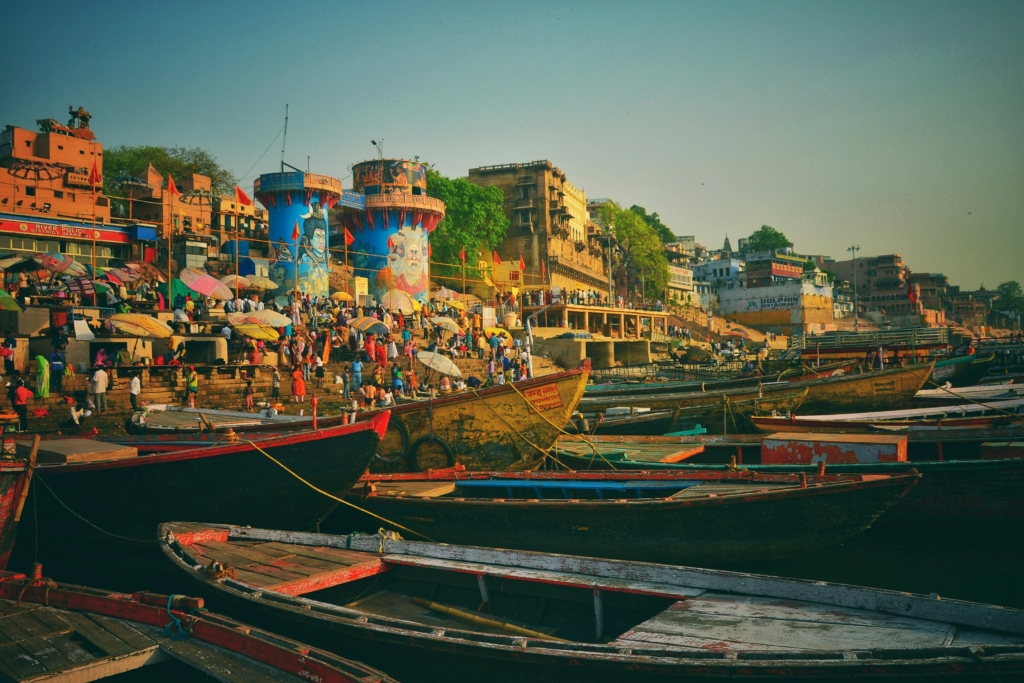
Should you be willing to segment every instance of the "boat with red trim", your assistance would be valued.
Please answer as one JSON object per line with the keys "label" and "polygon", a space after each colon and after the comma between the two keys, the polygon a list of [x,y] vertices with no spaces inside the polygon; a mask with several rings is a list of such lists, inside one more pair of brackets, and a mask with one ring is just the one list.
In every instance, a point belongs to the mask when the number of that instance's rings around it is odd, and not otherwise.
{"label": "boat with red trim", "polygon": [[380,412],[365,421],[322,429],[292,432],[256,440],[222,437],[222,444],[149,455],[133,455],[107,460],[37,464],[35,471],[40,537],[56,540],[78,532],[114,541],[151,542],[153,529],[174,510],[191,509],[224,522],[293,530],[311,530],[339,504],[323,492],[337,496],[348,490],[366,470],[388,424],[389,412]]}
{"label": "boat with red trim", "polygon": [[[454,468],[426,473],[368,474],[346,496],[347,501],[437,542],[488,545],[499,539],[503,547],[654,562],[726,567],[745,562],[783,558],[816,550],[861,533],[914,487],[921,476],[908,465],[905,472],[889,475],[834,475],[770,474],[716,470],[639,472],[595,471],[475,472]],[[346,507],[337,509],[320,529],[330,532],[377,529],[380,521]]]}
{"label": "boat with red trim", "polygon": [[[819,680],[850,680],[877,676],[902,680],[933,680],[949,677],[1018,680],[1024,672],[1024,611],[930,596],[815,581],[667,565],[405,540],[388,533],[337,536],[177,522],[160,526],[163,556],[204,595],[226,604],[252,622],[385,668],[397,676],[434,681],[466,680],[564,682],[797,678]],[[211,574],[210,565],[232,569],[234,576]]]}
{"label": "boat with red trim", "polygon": [[0,648],[0,676],[7,681],[77,683],[144,673],[159,680],[217,680],[226,683],[255,683],[274,680],[283,683],[393,683],[388,675],[360,663],[207,611],[202,598],[141,592],[127,594],[65,584],[12,572],[0,572],[0,630],[4,635],[4,647]]}

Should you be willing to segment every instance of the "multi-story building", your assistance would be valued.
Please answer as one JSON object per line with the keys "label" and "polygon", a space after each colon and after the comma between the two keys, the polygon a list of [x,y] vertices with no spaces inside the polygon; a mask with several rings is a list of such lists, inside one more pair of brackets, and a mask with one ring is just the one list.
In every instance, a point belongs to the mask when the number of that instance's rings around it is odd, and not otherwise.
{"label": "multi-story building", "polygon": [[667,286],[667,301],[670,302],[675,298],[681,306],[686,304],[695,305],[699,303],[699,297],[694,297],[694,289],[693,270],[682,266],[670,264],[668,267],[669,271],[669,280]]}
{"label": "multi-story building", "polygon": [[599,230],[588,228],[589,210],[585,192],[567,181],[565,173],[546,160],[504,164],[469,169],[468,180],[476,185],[500,187],[505,196],[505,212],[510,221],[510,227],[503,242],[497,250],[502,260],[517,260],[522,256],[526,266],[525,285],[542,284],[542,271],[547,271],[546,283],[568,289],[596,289],[601,292],[607,288],[606,253],[598,236]]}
{"label": "multi-story building", "polygon": [[801,279],[804,274],[805,259],[776,251],[771,253],[766,251],[748,255],[745,265],[746,282],[748,287],[763,287],[793,279]]}
{"label": "multi-story building", "polygon": [[90,127],[91,117],[83,108],[71,112],[71,119],[66,126],[53,119],[37,120],[38,132],[9,125],[0,133],[0,250],[27,255],[42,252],[57,252],[104,267],[134,258],[147,260],[155,257],[155,226],[142,224],[139,217],[112,215],[110,198],[103,193],[103,147]]}
{"label": "multi-story building", "polygon": [[735,258],[720,258],[712,260],[706,260],[694,266],[693,271],[694,279],[712,283],[737,280],[744,271],[744,262]]}
{"label": "multi-story building", "polygon": [[837,279],[847,280],[855,286],[858,305],[861,313],[876,311],[889,315],[915,314],[918,310],[908,295],[908,284],[910,271],[898,253],[875,257],[864,257],[846,261],[837,261],[832,264]]}

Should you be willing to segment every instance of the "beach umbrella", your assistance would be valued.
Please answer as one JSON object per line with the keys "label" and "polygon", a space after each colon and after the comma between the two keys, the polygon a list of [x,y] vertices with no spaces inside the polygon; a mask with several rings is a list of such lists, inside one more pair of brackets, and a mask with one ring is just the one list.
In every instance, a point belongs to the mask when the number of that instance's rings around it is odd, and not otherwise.
{"label": "beach umbrella", "polygon": [[0,310],[23,311],[24,309],[20,303],[10,294],[4,290],[0,290]]}
{"label": "beach umbrella", "polygon": [[187,268],[182,270],[179,277],[186,287],[196,292],[216,299],[225,300],[233,299],[234,295],[229,288],[213,277],[208,274],[192,269]]}
{"label": "beach umbrella", "polygon": [[449,300],[446,302],[449,307],[461,310],[465,310],[466,307],[464,303],[456,300]]}
{"label": "beach umbrella", "polygon": [[415,309],[412,297],[404,291],[399,290],[395,290],[382,295],[380,304],[386,311],[397,310],[407,314],[412,313]]}
{"label": "beach umbrella", "polygon": [[27,270],[37,270],[39,267],[38,263],[34,258],[14,255],[10,255],[0,259],[0,270],[11,272],[19,272]]}
{"label": "beach umbrella", "polygon": [[349,321],[349,326],[354,328],[366,334],[378,334],[385,335],[390,333],[390,330],[380,321],[370,316],[361,316],[353,319]]}
{"label": "beach umbrella", "polygon": [[330,295],[330,299],[337,301],[352,301],[353,297],[346,292],[339,291]]}
{"label": "beach umbrella", "polygon": [[[165,323],[153,317],[142,314],[115,314],[108,319],[113,326],[122,331],[137,336],[160,338],[169,338],[173,333],[172,328]],[[140,329],[145,332],[136,334],[130,329]]]}
{"label": "beach umbrella", "polygon": [[266,341],[277,341],[280,337],[279,332],[274,328],[268,325],[260,324],[240,324],[231,326],[241,335],[254,339]]}
{"label": "beach umbrella", "polygon": [[272,290],[277,288],[278,284],[266,277],[253,275],[254,276],[247,276],[249,283],[248,288],[260,290]]}
{"label": "beach umbrella", "polygon": [[511,345],[513,338],[511,334],[506,329],[494,327],[484,328],[485,336],[489,338],[491,336],[497,335],[502,338],[506,345]]}
{"label": "beach umbrella", "polygon": [[40,265],[43,268],[51,272],[79,276],[87,275],[89,271],[83,265],[72,258],[63,254],[56,252],[48,252],[46,253],[37,253],[33,257]]}
{"label": "beach umbrella", "polygon": [[418,353],[416,357],[423,365],[440,373],[454,377],[463,377],[460,370],[451,359],[439,353],[423,351]]}
{"label": "beach umbrella", "polygon": [[164,273],[148,262],[131,262],[125,264],[125,268],[138,272],[140,275],[140,279],[155,280],[159,282],[166,282],[166,277]]}
{"label": "beach umbrella", "polygon": [[434,316],[430,318],[430,322],[438,326],[447,331],[458,333],[463,333],[463,331],[455,321],[450,318],[442,316]]}
{"label": "beach umbrella", "polygon": [[251,324],[260,325],[267,325],[273,327],[285,327],[293,324],[292,319],[286,315],[267,309],[255,311],[230,313],[227,315],[228,321],[231,325]]}
{"label": "beach umbrella", "polygon": [[457,299],[458,295],[454,292],[443,287],[433,294],[430,298],[436,301],[443,301],[448,300]]}
{"label": "beach umbrella", "polygon": [[67,279],[61,287],[61,289],[65,289],[70,293],[76,293],[82,295],[103,294],[113,291],[111,286],[107,283],[102,282],[90,279],[86,277],[76,277]]}
{"label": "beach umbrella", "polygon": [[220,278],[220,282],[231,289],[242,289],[250,287],[250,282],[247,278],[242,276],[229,275],[224,277]]}
{"label": "beach umbrella", "polygon": [[115,284],[121,285],[139,280],[141,276],[138,272],[131,269],[123,268],[112,268],[106,270],[102,277]]}

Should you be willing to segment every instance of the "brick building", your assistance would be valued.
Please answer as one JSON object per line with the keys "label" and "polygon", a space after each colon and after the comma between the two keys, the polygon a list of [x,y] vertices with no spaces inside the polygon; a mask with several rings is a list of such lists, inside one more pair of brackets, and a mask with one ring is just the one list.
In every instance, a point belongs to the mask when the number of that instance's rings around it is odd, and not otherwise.
{"label": "brick building", "polygon": [[503,164],[469,169],[468,180],[476,185],[500,187],[505,196],[505,212],[510,221],[510,227],[504,241],[497,250],[502,260],[517,260],[522,256],[526,266],[526,285],[541,284],[543,262],[547,283],[569,289],[607,289],[607,275],[606,256],[589,216],[586,193],[568,181],[564,172],[546,160],[532,162]]}

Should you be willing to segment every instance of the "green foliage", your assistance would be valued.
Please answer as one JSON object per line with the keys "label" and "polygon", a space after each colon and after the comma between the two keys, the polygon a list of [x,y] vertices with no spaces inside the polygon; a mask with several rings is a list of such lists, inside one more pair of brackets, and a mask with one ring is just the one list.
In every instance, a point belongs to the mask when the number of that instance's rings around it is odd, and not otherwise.
{"label": "green foliage", "polygon": [[104,193],[110,195],[118,195],[117,187],[111,187],[117,178],[127,176],[144,178],[148,165],[152,164],[156,170],[165,176],[172,175],[178,183],[196,173],[210,177],[213,193],[218,194],[233,194],[237,180],[232,173],[218,164],[215,157],[205,150],[198,148],[143,146],[120,146],[104,149]]}
{"label": "green foliage", "polygon": [[489,261],[488,252],[497,248],[504,238],[510,223],[504,212],[504,192],[498,187],[480,187],[462,178],[453,179],[445,177],[433,169],[427,169],[427,194],[444,202],[446,206],[446,216],[431,235],[432,261],[456,266],[436,266],[437,275],[461,275],[460,251],[464,248],[466,252],[467,276],[480,277],[479,272],[475,267],[481,257]]}
{"label": "green foliage", "polygon": [[994,303],[995,310],[1011,311],[1020,313],[1024,313],[1024,293],[1019,283],[1015,281],[1010,281],[1000,284],[997,288],[998,298]]}
{"label": "green foliage", "polygon": [[662,298],[669,279],[668,262],[664,252],[664,246],[658,233],[636,211],[623,209],[614,202],[608,202],[599,209],[599,216],[605,225],[611,226],[617,241],[621,263],[636,270],[637,281],[642,279],[646,285],[646,297],[651,298]]}
{"label": "green foliage", "polygon": [[751,234],[748,239],[748,244],[747,251],[753,253],[773,250],[793,246],[792,242],[786,238],[784,234],[770,226],[766,225],[762,225],[760,229]]}
{"label": "green foliage", "polygon": [[632,205],[629,210],[641,217],[656,233],[664,244],[675,242],[676,238],[674,234],[660,219],[658,213],[648,214],[645,208],[638,205]]}

